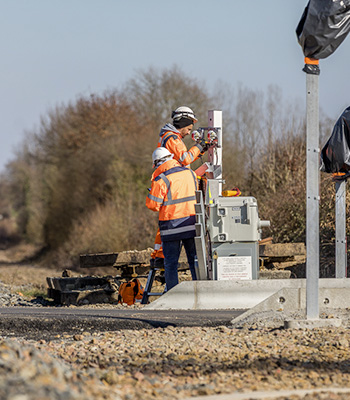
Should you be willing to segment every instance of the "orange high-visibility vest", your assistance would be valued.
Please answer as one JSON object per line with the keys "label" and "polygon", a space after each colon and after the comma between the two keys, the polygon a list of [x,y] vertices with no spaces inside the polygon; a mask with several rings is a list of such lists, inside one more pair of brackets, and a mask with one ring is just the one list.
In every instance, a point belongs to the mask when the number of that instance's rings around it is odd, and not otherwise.
{"label": "orange high-visibility vest", "polygon": [[183,239],[190,238],[195,236],[195,192],[197,189],[197,179],[195,174],[191,169],[181,166],[178,161],[171,159],[160,165],[152,175],[152,187],[146,199],[146,205],[149,209],[159,212],[159,228],[162,241],[178,240]]}
{"label": "orange high-visibility vest", "polygon": [[188,165],[195,161],[199,157],[201,150],[195,145],[188,150],[185,145],[180,134],[176,132],[172,131],[166,131],[160,138],[158,142],[158,147],[164,147],[168,149],[170,153],[174,154],[174,159],[180,162],[182,166]]}
{"label": "orange high-visibility vest", "polygon": [[162,247],[162,243],[159,229],[158,228],[154,243],[154,250],[151,255],[151,258],[164,258],[163,250]]}

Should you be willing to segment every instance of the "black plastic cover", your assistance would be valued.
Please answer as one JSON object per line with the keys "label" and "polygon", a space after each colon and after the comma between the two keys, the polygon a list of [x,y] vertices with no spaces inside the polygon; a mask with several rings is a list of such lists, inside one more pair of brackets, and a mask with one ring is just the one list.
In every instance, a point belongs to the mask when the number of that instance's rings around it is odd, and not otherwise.
{"label": "black plastic cover", "polygon": [[345,172],[350,170],[350,106],[344,110],[344,111],[335,124],[331,135],[321,152],[321,163],[320,170],[327,173]]}
{"label": "black plastic cover", "polygon": [[350,28],[350,0],[310,0],[306,7],[296,30],[298,41],[302,48],[305,57],[316,59],[324,59],[333,53],[344,40],[349,32]]}
{"label": "black plastic cover", "polygon": [[320,75],[320,70],[319,65],[305,64],[303,70],[305,72],[308,74],[316,75]]}

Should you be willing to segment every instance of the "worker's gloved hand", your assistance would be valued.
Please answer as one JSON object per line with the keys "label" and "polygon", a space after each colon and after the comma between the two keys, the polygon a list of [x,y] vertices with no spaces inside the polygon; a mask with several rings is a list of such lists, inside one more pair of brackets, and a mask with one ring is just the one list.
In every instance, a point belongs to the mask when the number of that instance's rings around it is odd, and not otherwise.
{"label": "worker's gloved hand", "polygon": [[202,148],[201,153],[203,153],[207,151],[209,149],[210,145],[210,144],[205,141],[205,139],[201,139],[201,141],[199,143]]}

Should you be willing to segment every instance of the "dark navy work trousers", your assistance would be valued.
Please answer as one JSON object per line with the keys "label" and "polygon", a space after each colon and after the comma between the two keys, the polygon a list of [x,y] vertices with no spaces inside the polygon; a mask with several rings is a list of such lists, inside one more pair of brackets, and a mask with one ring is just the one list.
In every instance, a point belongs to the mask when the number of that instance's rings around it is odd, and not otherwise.
{"label": "dark navy work trousers", "polygon": [[196,280],[196,274],[194,265],[196,253],[195,244],[194,238],[162,242],[164,258],[164,268],[166,285],[166,289],[169,290],[173,287],[178,284],[178,262],[181,251],[181,243],[184,246],[186,253],[192,277],[192,280]]}

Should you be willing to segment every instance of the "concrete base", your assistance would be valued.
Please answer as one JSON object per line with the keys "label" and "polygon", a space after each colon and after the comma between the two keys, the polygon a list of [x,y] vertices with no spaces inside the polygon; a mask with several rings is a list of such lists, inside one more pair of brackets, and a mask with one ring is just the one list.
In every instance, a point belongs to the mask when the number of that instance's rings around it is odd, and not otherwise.
{"label": "concrete base", "polygon": [[[296,310],[305,307],[306,279],[268,279],[266,280],[213,281],[189,281],[183,282],[173,288],[158,299],[149,304],[144,308],[153,310],[158,309],[196,310],[231,309],[250,309],[246,312],[253,312],[271,310]],[[321,307],[338,308],[350,307],[350,299],[348,295],[350,287],[350,279],[319,279],[319,303]],[[243,313],[241,317],[247,314]]]}
{"label": "concrete base", "polygon": [[[291,312],[299,310],[306,310],[306,288],[302,286],[293,288],[289,287],[284,288],[278,291],[247,311],[232,320],[232,323],[236,323],[244,320],[248,317],[253,314],[270,311]],[[349,289],[350,279],[320,279],[319,292],[319,309],[326,311],[329,309],[342,309],[350,307],[350,299],[347,293]],[[319,321],[318,320],[305,320],[311,325],[313,321]],[[331,319],[327,319],[323,321],[331,321]],[[336,322],[330,322],[329,324],[338,323]],[[305,322],[305,328],[308,323]]]}
{"label": "concrete base", "polygon": [[298,320],[288,320],[284,321],[284,328],[287,329],[307,329],[320,328],[341,327],[342,323],[342,319],[333,318],[329,318],[327,319],[320,319]]}
{"label": "concrete base", "polygon": [[[317,393],[322,393],[322,397],[317,398],[326,398],[323,394],[329,394],[329,398],[331,398],[333,394],[350,393],[350,388],[328,387],[320,387],[322,388],[306,389],[276,390],[266,391],[252,391],[240,393],[234,392],[235,393],[223,394],[211,395],[203,397],[203,396],[190,397],[183,399],[186,400],[252,400],[270,400],[274,399],[287,398],[291,398],[304,399],[306,395],[314,395]],[[315,399],[317,397],[311,396]]]}
{"label": "concrete base", "polygon": [[260,270],[259,275],[259,279],[289,279],[291,275],[291,271],[287,270]]}

